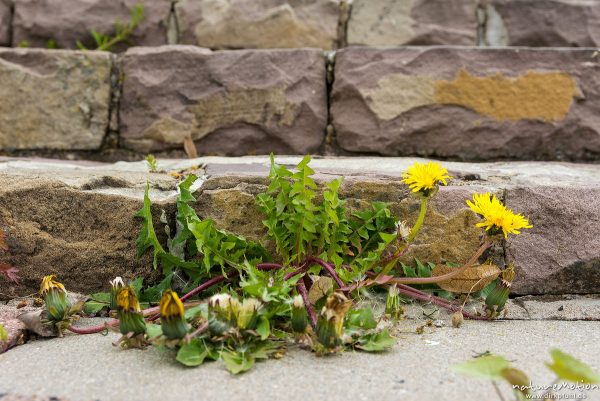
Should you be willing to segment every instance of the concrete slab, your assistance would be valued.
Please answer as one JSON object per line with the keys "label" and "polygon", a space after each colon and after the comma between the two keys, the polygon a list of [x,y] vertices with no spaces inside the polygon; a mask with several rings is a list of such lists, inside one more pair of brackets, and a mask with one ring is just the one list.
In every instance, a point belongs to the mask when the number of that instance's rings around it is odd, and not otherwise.
{"label": "concrete slab", "polygon": [[[0,356],[0,399],[5,400],[14,396],[63,397],[70,400],[129,400],[133,401],[200,400],[242,400],[246,401],[282,398],[289,401],[320,400],[414,400],[427,401],[450,400],[471,401],[494,400],[496,396],[490,383],[460,376],[448,370],[451,366],[465,361],[482,352],[489,351],[503,355],[529,374],[534,385],[551,384],[553,376],[543,363],[550,360],[548,349],[558,347],[591,365],[596,371],[600,370],[600,343],[594,340],[600,336],[600,322],[533,321],[465,322],[461,328],[437,327],[426,328],[425,334],[419,335],[414,331],[421,322],[408,320],[401,322],[396,331],[398,343],[392,351],[379,355],[349,352],[338,356],[319,358],[292,345],[283,359],[259,363],[252,371],[240,376],[231,376],[220,362],[207,364],[198,368],[185,368],[176,363],[171,352],[160,352],[154,349],[124,351],[111,346],[117,334],[83,336],[69,335],[62,339],[43,340],[31,342]],[[600,389],[584,393],[588,400],[600,400]],[[509,399],[510,390],[503,385],[504,394]],[[1,394],[10,394],[2,399]]]}

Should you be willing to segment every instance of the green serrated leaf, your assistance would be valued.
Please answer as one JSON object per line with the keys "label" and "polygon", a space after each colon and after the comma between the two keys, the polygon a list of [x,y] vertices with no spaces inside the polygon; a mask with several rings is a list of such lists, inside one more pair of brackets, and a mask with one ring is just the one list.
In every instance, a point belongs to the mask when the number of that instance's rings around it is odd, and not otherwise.
{"label": "green serrated leaf", "polygon": [[253,367],[255,361],[253,357],[248,352],[228,351],[224,351],[220,354],[225,364],[227,369],[233,374],[238,374],[247,371]]}
{"label": "green serrated leaf", "polygon": [[265,340],[269,337],[270,333],[270,324],[269,319],[264,316],[261,316],[259,320],[258,324],[256,328],[256,332],[260,335],[261,340]]}
{"label": "green serrated leaf", "polygon": [[473,377],[492,380],[499,380],[503,378],[502,373],[504,370],[510,366],[509,361],[504,357],[497,355],[486,355],[473,359],[461,364],[452,366],[451,368],[454,372]]}
{"label": "green serrated leaf", "polygon": [[387,328],[379,332],[361,337],[356,345],[356,347],[364,351],[369,352],[382,352],[390,349],[395,345],[396,341],[390,334]]}
{"label": "green serrated leaf", "polygon": [[556,374],[560,379],[572,382],[577,382],[587,384],[600,383],[600,376],[589,366],[578,359],[558,349],[552,349],[550,353],[553,360],[552,363],[546,363],[546,366]]}
{"label": "green serrated leaf", "polygon": [[154,338],[159,336],[162,335],[162,329],[160,325],[148,323],[146,325],[146,334],[147,334],[149,338]]}
{"label": "green serrated leaf", "polygon": [[354,309],[348,312],[347,316],[346,314],[345,326],[350,329],[357,329],[368,330],[376,328],[377,322],[374,317],[372,309],[368,308],[364,308],[360,309]]}
{"label": "green serrated leaf", "polygon": [[193,339],[190,343],[182,346],[177,353],[176,360],[186,366],[193,367],[201,365],[205,360],[209,356],[210,352],[209,348],[206,343],[203,339]]}

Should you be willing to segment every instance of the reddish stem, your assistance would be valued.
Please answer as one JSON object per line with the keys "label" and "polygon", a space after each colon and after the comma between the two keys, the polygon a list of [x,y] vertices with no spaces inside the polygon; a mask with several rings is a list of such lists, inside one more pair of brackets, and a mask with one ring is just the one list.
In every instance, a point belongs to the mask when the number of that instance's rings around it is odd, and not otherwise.
{"label": "reddish stem", "polygon": [[[346,287],[344,283],[340,278],[332,265],[319,258],[314,257],[310,257],[312,258],[309,258],[309,262],[317,263],[323,267],[336,282],[339,288],[341,288]],[[348,292],[344,291],[342,292],[346,293]]]}
{"label": "reddish stem", "polygon": [[280,264],[274,263],[260,263],[255,266],[260,270],[278,270],[283,268],[284,266]]}
{"label": "reddish stem", "polygon": [[477,315],[464,311],[462,307],[455,304],[450,301],[426,293],[404,284],[395,284],[399,292],[407,296],[423,301],[432,303],[454,312],[458,311],[462,312],[463,316],[473,320],[488,320],[486,317]]}
{"label": "reddish stem", "polygon": [[298,291],[301,295],[310,318],[312,327],[316,329],[317,319],[315,310],[308,297],[308,292],[305,284],[302,279],[298,281],[297,286]]}

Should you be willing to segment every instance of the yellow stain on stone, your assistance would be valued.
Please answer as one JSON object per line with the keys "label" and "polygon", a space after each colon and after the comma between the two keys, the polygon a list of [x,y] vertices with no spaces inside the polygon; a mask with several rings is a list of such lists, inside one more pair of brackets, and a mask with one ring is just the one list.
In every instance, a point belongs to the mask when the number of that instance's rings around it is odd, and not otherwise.
{"label": "yellow stain on stone", "polygon": [[473,76],[465,70],[461,70],[454,81],[438,81],[434,82],[435,90],[435,103],[459,105],[473,110],[480,114],[499,120],[517,121],[523,119],[537,119],[547,121],[559,121],[565,118],[575,97],[580,97],[581,94],[573,77],[564,72],[539,72],[529,71],[518,77],[506,77],[500,74],[484,77]]}
{"label": "yellow stain on stone", "polygon": [[566,72],[544,72],[528,71],[519,77],[507,77],[500,74],[479,77],[472,75],[464,69],[459,71],[454,80],[435,80],[429,77],[400,74],[392,74],[382,77],[375,88],[362,88],[361,92],[371,109],[380,119],[391,120],[414,108],[437,104],[461,106],[472,110],[483,116],[487,116],[500,121],[516,121],[524,119],[535,119],[552,122],[564,119],[569,111],[574,98],[582,96],[574,78]]}

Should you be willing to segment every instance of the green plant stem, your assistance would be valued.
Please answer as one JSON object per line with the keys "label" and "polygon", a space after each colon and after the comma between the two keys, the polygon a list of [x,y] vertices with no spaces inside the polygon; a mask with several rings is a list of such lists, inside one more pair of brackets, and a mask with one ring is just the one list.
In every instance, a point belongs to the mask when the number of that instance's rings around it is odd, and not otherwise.
{"label": "green plant stem", "polygon": [[428,197],[422,197],[420,207],[420,211],[417,220],[411,230],[408,237],[407,242],[410,243],[412,242],[420,230],[423,224],[425,218],[427,207],[427,203]]}

